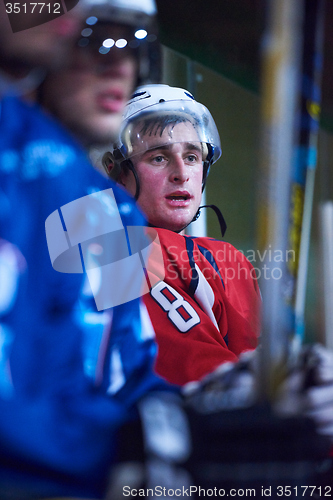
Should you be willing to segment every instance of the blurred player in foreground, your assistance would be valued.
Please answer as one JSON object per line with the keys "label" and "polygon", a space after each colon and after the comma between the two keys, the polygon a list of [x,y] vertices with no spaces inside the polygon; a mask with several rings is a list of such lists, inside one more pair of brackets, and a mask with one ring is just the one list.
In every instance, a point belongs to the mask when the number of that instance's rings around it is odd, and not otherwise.
{"label": "blurred player in foreground", "polygon": [[[46,110],[62,122],[85,148],[108,144],[114,140],[119,130],[122,111],[134,88],[144,82],[158,83],[160,78],[161,56],[154,5],[151,1],[138,3],[132,0],[118,0],[115,4],[117,8],[110,7],[109,13],[105,8],[104,3],[100,2],[101,15],[98,23],[94,24],[95,19],[88,19],[77,45],[74,49],[71,64],[59,71],[49,72],[38,90],[37,99]],[[108,19],[112,18],[112,26]]]}
{"label": "blurred player in foreground", "polygon": [[[82,285],[82,273],[72,274],[70,268],[63,274],[52,269],[45,236],[45,220],[63,207],[83,197],[112,187],[118,224],[142,226],[145,222],[129,196],[92,169],[81,146],[58,121],[45,115],[37,105],[27,103],[17,95],[23,95],[40,83],[45,70],[63,63],[71,53],[72,44],[84,12],[87,22],[79,30],[90,29],[96,33],[109,27],[109,37],[113,32],[112,15],[122,10],[123,20],[137,12],[139,19],[153,18],[156,12],[155,4],[148,0],[137,6],[131,1],[109,0],[104,2],[90,2],[82,12],[83,2],[69,13],[51,22],[13,34],[2,2],[0,16],[1,117],[0,130],[0,325],[1,360],[0,365],[0,497],[21,499],[66,495],[100,498],[105,494],[110,466],[115,455],[117,429],[132,415],[132,406],[151,388],[160,387],[161,383],[152,373],[155,351],[154,334],[141,302],[137,299],[104,312],[103,335],[104,357],[100,358],[98,383],[92,384],[84,373],[83,361],[85,316],[75,309]],[[93,41],[92,53],[79,44],[80,64],[103,57]],[[103,218],[110,208],[109,197],[101,200],[99,215]],[[124,101],[136,79],[132,71],[128,78]],[[88,224],[90,213],[80,213],[83,224]],[[139,51],[137,51],[133,65],[139,64]],[[113,219],[109,216],[110,226],[111,231]]]}

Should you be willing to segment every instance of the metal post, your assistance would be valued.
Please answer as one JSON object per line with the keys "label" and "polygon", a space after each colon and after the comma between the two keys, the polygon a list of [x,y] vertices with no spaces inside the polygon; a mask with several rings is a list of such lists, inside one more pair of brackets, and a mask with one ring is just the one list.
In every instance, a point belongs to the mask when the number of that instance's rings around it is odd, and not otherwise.
{"label": "metal post", "polygon": [[276,387],[283,378],[291,325],[290,315],[284,296],[285,291],[283,277],[286,273],[286,263],[285,254],[287,247],[291,173],[294,143],[295,120],[298,102],[301,52],[303,1],[299,0],[269,0],[268,5],[268,19],[267,28],[263,38],[262,55],[262,142],[261,169],[259,183],[259,246],[263,263],[260,270],[261,274],[259,279],[263,297],[261,368],[259,378],[262,399],[270,401],[274,395]]}
{"label": "metal post", "polygon": [[[196,221],[191,223],[188,227],[186,231],[188,235],[195,236],[207,236],[207,218],[206,211],[202,209],[200,216]],[[193,60],[187,58],[186,62],[187,76],[187,88],[196,98],[196,81],[195,64]],[[206,205],[206,195],[205,190],[202,194],[201,205]]]}

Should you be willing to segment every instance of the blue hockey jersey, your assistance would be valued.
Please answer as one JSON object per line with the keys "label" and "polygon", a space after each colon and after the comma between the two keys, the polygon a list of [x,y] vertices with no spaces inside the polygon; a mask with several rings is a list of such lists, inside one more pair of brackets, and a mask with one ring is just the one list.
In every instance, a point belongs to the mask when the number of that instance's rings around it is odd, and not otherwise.
{"label": "blue hockey jersey", "polygon": [[156,351],[151,324],[139,298],[99,313],[83,283],[83,273],[57,272],[52,266],[45,236],[45,222],[49,215],[73,201],[98,191],[112,188],[123,226],[144,225],[144,219],[129,196],[93,169],[81,148],[63,128],[34,105],[30,105],[14,97],[5,97],[1,103],[0,130],[0,463],[0,489],[23,488],[18,495],[22,499],[31,495],[93,495],[97,497],[103,494],[107,473],[114,453],[114,433],[129,416],[129,408],[149,390],[165,388],[164,383],[152,373]]}

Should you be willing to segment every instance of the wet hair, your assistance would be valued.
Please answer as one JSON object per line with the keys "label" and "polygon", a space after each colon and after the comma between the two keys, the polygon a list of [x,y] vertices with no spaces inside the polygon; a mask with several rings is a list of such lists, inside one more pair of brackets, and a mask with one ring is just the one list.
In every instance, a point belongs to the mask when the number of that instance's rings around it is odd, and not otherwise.
{"label": "wet hair", "polygon": [[181,123],[189,123],[193,124],[189,119],[183,116],[176,114],[172,115],[168,114],[169,115],[155,117],[156,116],[143,119],[139,122],[142,126],[139,131],[143,135],[158,135],[162,136],[163,133],[169,126],[170,128],[169,136],[171,137],[171,133],[175,126]]}
{"label": "wet hair", "polygon": [[[137,124],[140,135],[159,136],[161,137],[166,129],[169,129],[168,133],[170,138],[172,136],[172,132],[176,125],[183,123],[190,123],[196,131],[199,124],[198,120],[194,119],[190,119],[181,114],[176,113],[172,114],[169,113],[164,115],[152,116],[139,120]],[[199,141],[199,137],[197,142],[201,142],[203,157],[204,159],[207,155],[208,151],[206,144]]]}

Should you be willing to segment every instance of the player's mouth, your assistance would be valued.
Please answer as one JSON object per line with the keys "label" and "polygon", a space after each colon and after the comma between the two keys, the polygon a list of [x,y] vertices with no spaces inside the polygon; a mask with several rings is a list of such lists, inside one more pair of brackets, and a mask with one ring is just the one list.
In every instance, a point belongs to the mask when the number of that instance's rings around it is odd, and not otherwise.
{"label": "player's mouth", "polygon": [[187,191],[177,191],[165,196],[168,204],[175,207],[184,207],[188,206],[192,197]]}
{"label": "player's mouth", "polygon": [[113,91],[103,92],[98,94],[97,98],[97,102],[100,108],[108,112],[117,113],[122,111],[124,106],[124,96],[123,92]]}

